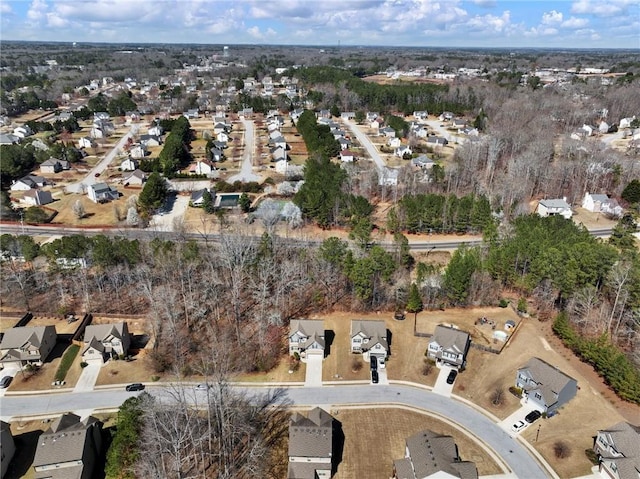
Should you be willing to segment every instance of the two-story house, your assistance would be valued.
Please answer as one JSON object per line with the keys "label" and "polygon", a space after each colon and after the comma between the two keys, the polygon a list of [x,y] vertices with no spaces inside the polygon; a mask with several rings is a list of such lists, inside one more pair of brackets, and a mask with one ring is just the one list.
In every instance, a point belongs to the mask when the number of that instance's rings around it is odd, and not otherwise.
{"label": "two-story house", "polygon": [[55,420],[50,427],[39,437],[33,462],[34,475],[35,479],[90,479],[94,477],[94,469],[102,449],[102,423],[92,415],[83,420],[75,414],[67,413]]}
{"label": "two-story house", "polygon": [[40,164],[40,169],[42,173],[54,174],[60,172],[64,170],[70,170],[70,161],[62,160],[51,157]]}
{"label": "two-story house", "polygon": [[528,402],[532,402],[540,411],[552,415],[559,408],[571,400],[577,394],[577,381],[564,373],[557,368],[538,358],[533,357],[522,367],[517,370],[515,386],[522,389],[523,395]]}
{"label": "two-story house", "polygon": [[364,361],[370,361],[370,356],[374,355],[381,358],[386,358],[388,354],[389,349],[387,328],[384,320],[351,320],[351,353],[362,353]]}
{"label": "two-story house", "polygon": [[107,202],[113,200],[117,200],[120,195],[116,188],[111,187],[102,181],[101,183],[90,184],[87,188],[87,194],[89,198],[96,203],[100,203]]}
{"label": "two-story house", "polygon": [[327,479],[331,478],[333,447],[333,432],[334,418],[327,412],[317,407],[309,412],[308,417],[296,412],[291,417],[289,427],[289,445],[288,450],[289,462],[287,479]]}
{"label": "two-story house", "polygon": [[131,341],[130,336],[126,322],[114,324],[90,325],[86,327],[84,337],[84,344],[82,352],[82,359],[87,362],[96,361],[103,362],[107,359],[113,356],[123,356],[127,354],[130,346]]}
{"label": "two-story house", "polygon": [[458,329],[441,325],[435,327],[434,335],[430,339],[427,351],[428,357],[433,359],[440,363],[444,363],[456,368],[462,368],[466,363],[466,357],[471,343],[469,333]]}
{"label": "two-story house", "polygon": [[637,479],[640,475],[640,426],[635,426],[625,422],[621,422],[605,430],[599,430],[594,440],[593,450],[597,455],[599,459],[599,471],[602,478],[607,479]]}
{"label": "two-story house", "polygon": [[290,322],[289,345],[289,354],[293,356],[296,352],[303,358],[308,354],[320,354],[324,356],[325,341],[324,328],[324,322],[321,320],[293,320]]}
{"label": "two-story house", "polygon": [[26,327],[15,327],[7,330],[4,334],[0,343],[0,362],[5,364],[10,363],[21,365],[31,364],[40,365],[45,361],[55,346],[57,339],[56,330],[54,326],[46,326]]}
{"label": "two-story house", "polygon": [[572,213],[571,206],[567,202],[565,197],[561,199],[546,199],[540,200],[537,207],[536,212],[539,216],[544,217],[558,215],[562,216],[566,219],[570,219],[572,217]]}
{"label": "two-story house", "polygon": [[451,479],[455,478],[466,479],[478,479],[477,467],[474,462],[462,461],[459,455],[458,448],[453,437],[441,435],[429,430],[424,430],[406,439],[405,457],[394,461],[393,472],[393,479],[417,479],[434,478]]}

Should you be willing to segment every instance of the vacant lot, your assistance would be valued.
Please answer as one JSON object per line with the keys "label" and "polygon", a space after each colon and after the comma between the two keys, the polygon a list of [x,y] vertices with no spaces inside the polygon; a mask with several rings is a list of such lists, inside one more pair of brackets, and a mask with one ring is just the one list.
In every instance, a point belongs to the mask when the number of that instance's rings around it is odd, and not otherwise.
{"label": "vacant lot", "polygon": [[440,434],[453,436],[457,444],[461,458],[475,462],[480,475],[497,474],[502,472],[500,468],[477,442],[451,425],[434,417],[414,411],[398,408],[372,408],[367,409],[340,409],[331,412],[340,423],[344,436],[344,448],[335,479],[370,478],[386,479],[392,475],[393,460],[403,458],[405,450],[405,438],[425,429],[429,429]]}
{"label": "vacant lot", "polygon": [[[130,196],[139,194],[140,190],[136,190],[125,188],[119,185],[114,185],[122,195],[118,200],[102,204],[95,203],[89,199],[86,195],[70,194],[64,194],[56,201],[48,206],[58,211],[58,215],[54,219],[54,223],[78,226],[90,226],[113,225],[118,224],[115,211],[116,207],[120,212],[120,218],[126,218],[126,207],[127,201]],[[86,214],[84,218],[78,219],[74,213],[72,207],[79,200],[84,207]]]}

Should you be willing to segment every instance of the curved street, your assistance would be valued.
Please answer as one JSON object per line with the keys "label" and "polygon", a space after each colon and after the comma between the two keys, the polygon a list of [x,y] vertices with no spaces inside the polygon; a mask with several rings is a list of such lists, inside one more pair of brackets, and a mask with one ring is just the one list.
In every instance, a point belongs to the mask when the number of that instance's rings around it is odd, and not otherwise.
{"label": "curved street", "polygon": [[[460,401],[447,398],[423,389],[400,385],[382,386],[360,385],[342,385],[311,388],[294,387],[288,386],[268,388],[257,386],[235,386],[236,389],[249,395],[257,395],[269,392],[278,392],[280,401],[293,406],[323,406],[338,407],[342,405],[369,404],[405,405],[432,412],[445,417],[463,427],[492,449],[508,466],[516,477],[530,479],[547,478],[551,475],[527,450],[523,444],[509,435],[488,417],[472,407]],[[116,408],[125,400],[135,394],[120,389],[105,389],[89,392],[8,396],[2,399],[1,415],[3,420],[13,417],[30,416],[45,416],[69,411],[88,412],[94,409]],[[151,386],[148,390],[152,394],[161,398],[168,394],[164,388]],[[189,396],[188,390],[195,401],[195,393],[190,386],[185,388],[185,394]]]}

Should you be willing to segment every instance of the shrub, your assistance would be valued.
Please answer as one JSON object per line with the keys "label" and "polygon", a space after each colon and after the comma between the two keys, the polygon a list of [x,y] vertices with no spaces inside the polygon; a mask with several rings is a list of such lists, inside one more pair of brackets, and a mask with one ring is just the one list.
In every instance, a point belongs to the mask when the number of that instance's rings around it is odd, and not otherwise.
{"label": "shrub", "polygon": [[571,454],[571,450],[568,444],[561,440],[557,440],[553,445],[553,449],[555,457],[559,459],[563,459],[569,457]]}
{"label": "shrub", "polygon": [[357,372],[361,370],[363,366],[362,360],[360,358],[356,357],[355,356],[352,360],[351,367],[352,367],[352,371]]}
{"label": "shrub", "polygon": [[593,449],[589,448],[585,450],[585,455],[592,464],[597,465],[599,464],[599,461],[598,456]]}
{"label": "shrub", "polygon": [[422,373],[424,376],[428,376],[432,371],[434,366],[435,366],[435,362],[433,360],[429,359],[425,359],[422,368]]}
{"label": "shrub", "polygon": [[523,392],[521,388],[514,386],[510,386],[509,388],[509,392],[513,394],[515,396],[519,398],[523,397],[522,396],[522,392]]}
{"label": "shrub", "polygon": [[526,298],[522,297],[518,299],[517,310],[520,313],[526,313],[527,311],[527,302]]}
{"label": "shrub", "polygon": [[65,352],[61,360],[57,371],[54,378],[57,381],[63,381],[65,378],[68,371],[76,357],[80,349],[79,345],[72,344]]}
{"label": "shrub", "polygon": [[80,363],[80,367],[83,368],[87,367],[88,365],[88,363],[83,361]]}
{"label": "shrub", "polygon": [[504,396],[504,388],[501,386],[496,386],[491,395],[491,400],[492,404],[496,406],[500,406],[504,404],[505,397]]}
{"label": "shrub", "polygon": [[508,307],[509,302],[505,299],[501,299],[499,303],[499,307],[504,308]]}
{"label": "shrub", "polygon": [[152,375],[151,377],[151,381],[155,382],[159,381],[160,377],[161,376],[156,375]]}

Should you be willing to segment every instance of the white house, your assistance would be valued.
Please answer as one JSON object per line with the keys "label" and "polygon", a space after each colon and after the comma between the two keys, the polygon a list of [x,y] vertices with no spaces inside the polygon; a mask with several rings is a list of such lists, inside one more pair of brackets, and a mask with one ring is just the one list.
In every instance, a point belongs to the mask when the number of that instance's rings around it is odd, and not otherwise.
{"label": "white house", "polygon": [[362,353],[364,361],[370,361],[370,356],[372,355],[383,358],[387,357],[389,348],[386,324],[384,320],[352,320],[350,337],[351,339],[351,353]]}
{"label": "white house", "polygon": [[121,162],[120,167],[121,171],[132,171],[136,170],[139,166],[139,162],[135,159],[134,159],[130,157]]}
{"label": "white house", "polygon": [[619,125],[619,129],[624,129],[629,128],[631,127],[631,123],[636,119],[635,114],[633,117],[623,118],[620,121]]}
{"label": "white house", "polygon": [[324,324],[323,320],[291,320],[290,324],[289,343],[289,354],[293,355],[297,352],[301,358],[305,358],[309,354],[314,354],[324,356],[325,341]]}
{"label": "white house", "polygon": [[635,479],[640,477],[640,426],[636,426],[626,422],[620,422],[603,430],[599,430],[595,438],[593,449],[597,455],[599,462],[598,468],[600,475],[603,479],[622,479],[631,478]]}
{"label": "white house", "polygon": [[36,189],[42,187],[46,185],[46,181],[44,177],[33,175],[28,175],[16,181],[10,187],[10,191],[26,191],[30,189]]}
{"label": "white house", "polygon": [[92,148],[96,146],[96,143],[89,137],[83,137],[79,139],[78,143],[78,147],[81,148]]}
{"label": "white house", "polygon": [[566,219],[570,219],[572,216],[572,212],[571,207],[566,201],[566,197],[561,199],[544,199],[539,201],[536,211],[537,214],[542,217],[557,215],[563,216]]}
{"label": "white house", "polygon": [[40,206],[48,204],[53,202],[53,198],[51,192],[34,189],[29,189],[24,193],[23,197],[23,201],[27,204],[35,206]]}
{"label": "white house", "polygon": [[379,185],[384,186],[395,186],[398,184],[399,170],[386,167],[379,171],[379,176],[378,181]]}
{"label": "white house", "polygon": [[40,164],[40,169],[42,173],[51,173],[55,174],[64,170],[70,170],[70,162],[66,160],[61,160],[51,157]]}
{"label": "white house", "polygon": [[229,136],[225,131],[221,132],[216,135],[216,139],[217,141],[227,143],[229,140]]}
{"label": "white house", "polygon": [[216,169],[214,163],[207,160],[203,160],[197,162],[188,169],[191,174],[204,175],[211,175]]}
{"label": "white house", "polygon": [[392,137],[387,140],[387,145],[392,148],[399,148],[401,145],[401,139],[396,137]]}
{"label": "white house", "polygon": [[123,176],[123,183],[127,184],[130,186],[142,186],[146,181],[148,177],[146,173],[138,169],[134,170],[135,171],[125,173]]}
{"label": "white house", "polygon": [[22,125],[15,128],[14,127],[13,134],[16,136],[22,139],[33,135],[34,134],[30,127],[26,125]]}
{"label": "white house", "polygon": [[90,185],[87,188],[87,194],[89,198],[96,203],[100,203],[118,199],[119,197],[119,193],[116,189],[109,186],[103,182]]}
{"label": "white house", "polygon": [[340,157],[342,162],[354,162],[356,158],[355,154],[350,150],[346,149],[340,152]]}
{"label": "white house", "polygon": [[102,363],[110,357],[117,356],[123,356],[127,354],[130,346],[131,340],[126,321],[121,323],[113,324],[90,325],[86,327],[84,337],[84,346],[82,352],[82,359],[87,362],[95,361]]}
{"label": "white house", "polygon": [[144,158],[147,153],[147,151],[146,147],[142,144],[137,144],[130,147],[129,151],[129,155],[133,158],[137,159]]}
{"label": "white house", "polygon": [[275,171],[280,174],[286,174],[288,169],[288,162],[285,157],[275,162]]}
{"label": "white house", "polygon": [[413,154],[412,150],[409,146],[403,145],[405,146],[400,146],[394,151],[394,155],[400,158],[404,158],[406,154],[407,155],[411,156]]}
{"label": "white house", "polygon": [[434,333],[429,342],[427,353],[428,357],[434,359],[439,363],[445,363],[456,368],[464,367],[466,360],[466,356],[471,343],[469,333],[464,331],[441,325],[437,325],[435,329]]}
{"label": "white house", "polygon": [[612,216],[617,217],[621,216],[623,212],[622,208],[615,199],[611,198],[604,194],[595,194],[585,193],[585,197],[583,198],[582,207],[592,212],[600,212]]}

